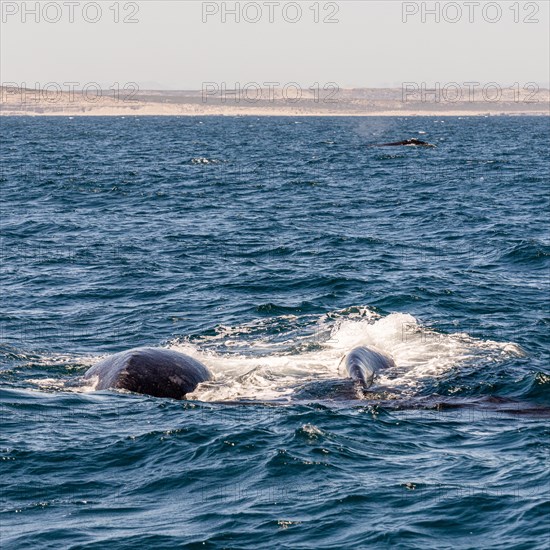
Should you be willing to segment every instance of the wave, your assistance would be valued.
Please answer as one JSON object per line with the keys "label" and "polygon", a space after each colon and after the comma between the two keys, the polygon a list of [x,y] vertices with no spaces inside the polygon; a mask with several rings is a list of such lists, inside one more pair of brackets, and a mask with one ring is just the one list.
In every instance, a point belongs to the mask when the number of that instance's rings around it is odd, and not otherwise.
{"label": "wave", "polygon": [[[165,343],[165,347],[188,354],[204,363],[212,372],[214,380],[200,385],[194,393],[187,395],[188,399],[209,402],[253,401],[258,402],[293,402],[299,400],[399,399],[403,401],[443,390],[445,396],[464,396],[472,374],[480,379],[510,359],[523,357],[525,353],[517,344],[475,338],[466,333],[444,333],[426,326],[408,313],[394,313],[384,316],[367,306],[353,306],[321,315],[288,313],[259,319],[236,326],[220,325],[201,335],[175,338]],[[104,356],[33,355],[17,354],[16,350],[9,350],[12,357],[19,357],[16,366],[3,372],[3,378],[12,384],[23,375],[26,383],[49,392],[65,391],[90,392],[95,388],[87,382],[84,386],[79,375]],[[362,345],[378,348],[394,357],[396,366],[382,374],[367,394],[360,394],[346,378],[341,366],[342,357],[353,348]]]}
{"label": "wave", "polygon": [[196,157],[189,160],[190,164],[197,165],[203,165],[218,164],[223,161],[221,161],[217,159],[211,159],[204,157]]}
{"label": "wave", "polygon": [[532,239],[528,241],[523,241],[505,250],[502,255],[502,259],[515,263],[527,264],[532,265],[538,262],[546,263],[545,261],[550,255],[550,245],[540,240]]}
{"label": "wave", "polygon": [[376,385],[386,391],[397,391],[402,395],[413,395],[428,383],[461,366],[488,365],[525,354],[516,343],[476,339],[464,333],[446,334],[424,326],[411,314],[395,313],[382,317],[372,309],[358,306],[320,316],[311,315],[299,317],[291,315],[259,320],[236,327],[219,327],[215,334],[196,339],[176,339],[168,343],[169,348],[186,353],[204,362],[213,372],[214,380],[201,385],[189,398],[204,401],[231,401],[247,399],[262,401],[290,401],[297,395],[304,395],[304,387],[313,383],[326,387],[337,388],[344,375],[339,367],[342,357],[352,348],[363,345],[375,347],[393,356],[397,367],[379,377]]}

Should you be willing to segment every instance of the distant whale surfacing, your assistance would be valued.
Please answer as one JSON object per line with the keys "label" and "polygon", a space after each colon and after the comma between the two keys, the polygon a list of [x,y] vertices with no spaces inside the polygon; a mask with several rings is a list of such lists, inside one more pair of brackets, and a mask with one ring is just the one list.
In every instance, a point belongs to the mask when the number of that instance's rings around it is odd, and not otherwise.
{"label": "distant whale surfacing", "polygon": [[430,143],[414,138],[409,139],[397,142],[387,143],[377,145],[380,146],[411,146],[432,147],[437,147]]}
{"label": "distant whale surfacing", "polygon": [[391,357],[383,353],[364,346],[355,348],[344,358],[346,370],[350,378],[361,385],[365,389],[369,388],[373,383],[378,373],[382,370],[388,368],[395,367],[395,363]]}
{"label": "distant whale surfacing", "polygon": [[97,377],[96,389],[101,390],[113,388],[124,389],[134,392],[159,397],[166,397],[176,399],[184,399],[186,394],[193,392],[199,383],[212,379],[211,373],[202,363],[182,353],[164,349],[143,347],[128,350],[110,356],[90,368],[84,375],[84,379],[90,380]]}

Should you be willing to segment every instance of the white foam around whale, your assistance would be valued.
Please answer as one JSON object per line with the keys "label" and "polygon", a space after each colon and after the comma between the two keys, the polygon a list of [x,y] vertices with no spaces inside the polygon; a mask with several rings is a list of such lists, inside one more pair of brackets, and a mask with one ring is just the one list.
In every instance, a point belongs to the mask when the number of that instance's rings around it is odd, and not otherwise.
{"label": "white foam around whale", "polygon": [[[205,363],[212,371],[215,380],[199,386],[188,398],[204,401],[237,400],[241,399],[266,400],[289,399],[294,390],[308,382],[339,378],[343,376],[339,366],[342,357],[353,348],[361,345],[372,346],[391,355],[397,366],[378,378],[377,385],[413,391],[416,386],[427,378],[440,376],[453,368],[477,362],[493,362],[524,353],[516,344],[474,339],[465,333],[445,334],[425,328],[410,314],[394,313],[382,318],[366,308],[355,308],[357,312],[343,316],[338,311],[321,317],[315,329],[306,336],[290,331],[288,339],[280,338],[274,343],[263,336],[258,323],[240,327],[221,327],[216,335],[197,343],[177,340],[169,344],[169,348],[186,353]],[[247,345],[248,353],[230,351],[232,346],[242,350]],[[223,352],[217,346],[223,342]],[[239,337],[246,339],[245,346]]]}
{"label": "white foam around whale", "polygon": [[[214,335],[191,339],[173,339],[165,347],[188,354],[202,362],[210,369],[214,377],[213,381],[202,384],[187,398],[203,401],[232,401],[244,399],[259,401],[289,400],[295,391],[310,382],[344,378],[340,360],[354,347],[364,345],[376,348],[394,357],[396,366],[378,377],[373,388],[381,386],[413,394],[418,386],[431,378],[440,377],[452,369],[471,365],[484,367],[524,353],[516,343],[477,339],[465,333],[446,334],[425,327],[409,313],[394,313],[383,317],[366,307],[354,307],[320,316],[310,315],[301,316],[287,315],[261,319],[239,326],[218,326]],[[87,381],[79,387],[68,380],[48,379],[28,380],[46,391],[66,391],[89,392],[94,390],[94,384]],[[72,359],[66,356],[46,356],[41,359],[44,364],[68,363]],[[81,365],[92,365],[106,356],[71,358]]]}

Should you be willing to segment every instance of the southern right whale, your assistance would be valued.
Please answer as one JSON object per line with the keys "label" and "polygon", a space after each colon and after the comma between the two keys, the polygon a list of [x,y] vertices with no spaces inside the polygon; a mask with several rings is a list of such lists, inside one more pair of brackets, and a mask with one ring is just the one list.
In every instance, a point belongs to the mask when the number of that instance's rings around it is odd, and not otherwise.
{"label": "southern right whale", "polygon": [[388,368],[395,367],[394,361],[390,356],[378,351],[372,349],[365,346],[361,346],[353,349],[344,357],[346,370],[350,378],[361,385],[365,389],[369,388],[373,383],[376,376],[381,370]]}
{"label": "southern right whale", "polygon": [[[85,380],[95,380],[95,390],[116,389],[124,389],[137,393],[158,397],[166,397],[176,399],[184,399],[187,394],[193,392],[200,383],[211,380],[212,376],[206,366],[190,356],[168,349],[143,347],[132,349],[111,355],[90,368],[84,375]],[[363,346],[352,349],[343,359],[348,376],[365,390],[372,385],[376,376],[381,370],[395,366],[394,359],[380,351]]]}
{"label": "southern right whale", "polygon": [[432,147],[437,147],[430,143],[414,138],[409,139],[397,142],[387,143],[377,145],[380,146],[411,146]]}
{"label": "southern right whale", "polygon": [[186,394],[194,391],[200,382],[204,382],[213,378],[206,366],[188,355],[167,349],[142,347],[128,350],[109,356],[92,367],[85,373],[84,379],[90,380],[97,379],[95,390],[101,390],[115,388],[127,390],[156,397],[164,397],[182,400]]}

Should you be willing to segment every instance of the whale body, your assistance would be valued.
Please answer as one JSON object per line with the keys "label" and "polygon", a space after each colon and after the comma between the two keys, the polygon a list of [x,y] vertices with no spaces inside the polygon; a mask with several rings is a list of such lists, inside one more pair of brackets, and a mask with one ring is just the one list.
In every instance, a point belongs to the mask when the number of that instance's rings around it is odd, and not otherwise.
{"label": "whale body", "polygon": [[199,383],[209,380],[213,377],[208,369],[200,362],[185,354],[170,350],[155,348],[142,347],[128,350],[110,356],[90,368],[84,375],[84,379],[89,380],[97,378],[95,390],[102,390],[114,388],[123,389],[142,394],[177,399],[184,399],[186,394],[195,390]]}
{"label": "whale body", "polygon": [[430,143],[414,138],[409,139],[397,142],[387,143],[381,144],[378,146],[411,146],[432,147],[437,147]]}
{"label": "whale body", "polygon": [[395,363],[391,357],[383,353],[364,346],[353,349],[345,358],[345,367],[349,377],[353,380],[361,385],[365,389],[369,388],[373,383],[377,374],[384,369],[394,367]]}

